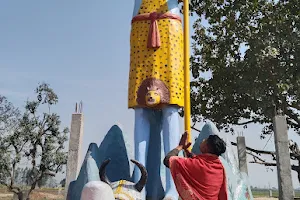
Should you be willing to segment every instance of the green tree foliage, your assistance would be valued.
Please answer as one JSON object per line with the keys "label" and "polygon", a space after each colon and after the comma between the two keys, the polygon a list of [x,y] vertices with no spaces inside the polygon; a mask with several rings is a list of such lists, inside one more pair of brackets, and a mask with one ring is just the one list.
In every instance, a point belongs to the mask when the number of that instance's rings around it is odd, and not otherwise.
{"label": "green tree foliage", "polygon": [[20,114],[19,110],[12,105],[7,99],[7,98],[1,95],[0,96],[0,137],[8,130],[12,128],[16,123]]}
{"label": "green tree foliage", "polygon": [[[300,0],[280,0],[276,1],[264,0],[219,0],[213,1],[209,0],[191,0],[191,10],[199,17],[194,25],[195,32],[193,36],[193,53],[191,60],[193,80],[191,84],[191,93],[192,115],[195,122],[200,121],[206,118],[213,120],[219,127],[228,131],[233,131],[233,125],[242,125],[246,127],[248,123],[259,123],[265,125],[262,131],[262,135],[272,133],[272,119],[276,111],[280,110],[286,115],[289,127],[300,133],[300,58]],[[211,73],[211,78],[203,78],[203,72]]]}
{"label": "green tree foliage", "polygon": [[[0,152],[1,156],[0,165],[0,183],[7,186],[9,190],[17,194],[20,199],[28,199],[31,192],[35,189],[38,184],[42,185],[44,180],[49,176],[55,176],[56,173],[60,172],[67,161],[67,152],[64,152],[64,144],[67,140],[68,129],[66,128],[60,130],[61,123],[60,118],[56,113],[52,112],[52,107],[58,102],[58,98],[54,91],[50,88],[48,84],[43,83],[38,86],[35,91],[37,96],[38,97],[34,100],[26,102],[25,111],[13,128],[6,132],[0,139]],[[17,167],[20,166],[23,159],[30,163],[29,168],[26,172],[26,182],[30,187],[27,194],[21,188],[17,186],[15,178],[17,172]]]}

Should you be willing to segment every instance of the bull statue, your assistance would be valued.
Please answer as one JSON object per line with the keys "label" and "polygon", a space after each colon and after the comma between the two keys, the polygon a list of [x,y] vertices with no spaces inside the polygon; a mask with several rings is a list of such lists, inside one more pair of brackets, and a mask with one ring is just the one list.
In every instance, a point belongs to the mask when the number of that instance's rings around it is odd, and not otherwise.
{"label": "bull statue", "polygon": [[141,173],[141,177],[139,181],[136,183],[131,182],[126,180],[122,180],[116,181],[111,183],[107,177],[105,171],[106,166],[110,163],[110,159],[106,159],[102,164],[100,168],[99,173],[101,181],[107,183],[112,188],[114,195],[115,199],[122,200],[144,200],[142,197],[141,192],[145,186],[146,184],[148,175],[145,167],[137,161],[131,159],[131,163],[132,161],[139,169]]}
{"label": "bull statue", "polygon": [[81,195],[81,199],[79,200],[115,200],[113,192],[110,186],[105,183],[101,181],[91,181],[84,185]]}

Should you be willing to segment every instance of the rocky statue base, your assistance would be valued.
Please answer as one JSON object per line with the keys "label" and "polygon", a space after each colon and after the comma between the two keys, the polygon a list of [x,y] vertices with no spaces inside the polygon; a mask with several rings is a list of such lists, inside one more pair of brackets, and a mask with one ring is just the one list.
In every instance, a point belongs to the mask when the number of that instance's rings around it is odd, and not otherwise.
{"label": "rocky statue base", "polygon": [[[67,200],[113,200],[116,198],[126,200],[143,200],[140,195],[141,185],[144,187],[142,176],[139,183],[134,183],[130,170],[129,158],[122,130],[116,125],[110,129],[99,147],[95,143],[91,143],[87,152],[79,174],[76,180],[71,182],[68,191]],[[247,175],[238,171],[238,163],[233,152],[233,148],[224,135],[221,134],[213,123],[207,122],[204,126],[195,143],[192,150],[196,154],[201,154],[199,148],[199,144],[210,135],[218,135],[226,141],[227,145],[227,150],[220,158],[225,168],[228,186],[228,190],[229,200],[252,200],[253,198],[249,185]],[[148,174],[148,178],[147,180],[159,177],[157,181],[159,190],[157,192],[157,196],[150,199],[153,200],[162,200],[164,190],[163,186],[164,184],[159,175],[161,171],[158,171],[157,176]],[[141,170],[141,174],[146,175],[143,171],[143,166],[138,166]],[[163,158],[159,155],[161,162]]]}

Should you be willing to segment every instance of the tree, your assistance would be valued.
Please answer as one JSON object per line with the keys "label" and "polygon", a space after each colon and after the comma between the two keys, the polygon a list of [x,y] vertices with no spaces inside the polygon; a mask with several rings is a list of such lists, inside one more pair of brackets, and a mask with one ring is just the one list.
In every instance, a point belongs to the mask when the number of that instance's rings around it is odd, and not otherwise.
{"label": "tree", "polygon": [[29,168],[23,168],[17,167],[14,174],[15,174],[14,178],[15,182],[15,185],[21,186],[25,186],[29,184],[27,184],[27,179],[26,177],[28,169]]}
{"label": "tree", "polygon": [[[191,83],[191,100],[193,121],[197,122],[207,118],[215,122],[219,128],[232,133],[236,125],[247,127],[251,123],[257,123],[265,125],[261,135],[262,139],[267,134],[273,133],[272,119],[278,110],[287,116],[287,123],[291,129],[300,134],[300,62],[299,56],[300,52],[300,11],[300,2],[296,0],[281,0],[277,1],[261,0],[248,0],[242,1],[234,0],[220,1],[192,0],[191,9],[199,17],[194,25],[195,33],[193,37],[193,54],[191,58],[191,64],[193,79]],[[300,153],[295,151],[291,158],[300,161]],[[207,78],[202,76],[203,71],[211,73],[211,77]]]}
{"label": "tree", "polygon": [[60,183],[61,187],[65,187],[66,179],[65,178],[61,180]]}
{"label": "tree", "polygon": [[[0,141],[0,153],[2,157],[0,161],[0,184],[6,185],[9,190],[14,193],[17,194],[19,199],[25,199],[29,200],[30,193],[36,188],[37,184],[43,180],[47,176],[55,176],[56,173],[60,172],[67,161],[67,152],[64,152],[64,144],[67,140],[68,129],[66,128],[60,130],[61,123],[60,118],[57,114],[52,112],[51,108],[58,102],[58,98],[54,91],[50,88],[48,84],[43,83],[38,86],[35,91],[37,96],[36,100],[28,101],[26,104],[24,113],[16,126],[2,137]],[[30,187],[26,192],[16,185],[15,180],[15,175],[17,167],[21,165],[22,160],[27,159],[30,163],[29,169],[27,175],[27,180]],[[39,114],[40,109],[44,111],[42,114]]]}
{"label": "tree", "polygon": [[16,123],[20,114],[19,110],[12,105],[7,99],[7,98],[1,95],[0,96],[0,137],[8,130],[12,128]]}
{"label": "tree", "polygon": [[[287,117],[289,126],[299,132],[300,126],[299,114],[300,106],[300,74],[299,57],[297,56],[300,52],[299,41],[300,43],[299,1],[279,1],[275,3],[267,0],[243,1],[232,0],[228,1],[195,1],[191,2],[193,10],[198,14],[199,18],[194,25],[195,30],[193,47],[192,66],[192,72],[194,79],[191,83],[192,91],[192,112],[194,120],[199,121],[203,117],[212,119],[222,128],[229,130],[231,125],[245,125],[251,123],[271,124],[274,114],[274,108],[282,110]],[[212,76],[209,80],[201,77],[201,72],[212,72]],[[272,126],[270,125],[264,128],[263,133],[272,133]],[[208,20],[208,26],[203,26],[203,20]]]}
{"label": "tree", "polygon": [[49,182],[52,181],[52,176],[47,174],[48,175],[46,175],[37,182],[37,186],[40,188],[41,188],[48,185]]}

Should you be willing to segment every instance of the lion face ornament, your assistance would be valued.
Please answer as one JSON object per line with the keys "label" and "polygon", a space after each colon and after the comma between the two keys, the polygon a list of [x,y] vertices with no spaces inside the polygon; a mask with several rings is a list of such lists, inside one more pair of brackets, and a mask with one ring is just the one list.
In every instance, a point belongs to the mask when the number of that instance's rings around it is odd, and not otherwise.
{"label": "lion face ornament", "polygon": [[157,105],[161,103],[161,96],[159,92],[159,89],[157,88],[147,87],[148,92],[147,93],[145,97],[146,99],[145,98],[146,104],[147,106],[152,107]]}
{"label": "lion face ornament", "polygon": [[144,80],[139,88],[137,96],[137,102],[140,107],[147,107],[153,109],[160,109],[165,105],[169,104],[170,98],[170,94],[168,89],[164,83],[164,82],[158,79],[153,78],[149,78]]}

